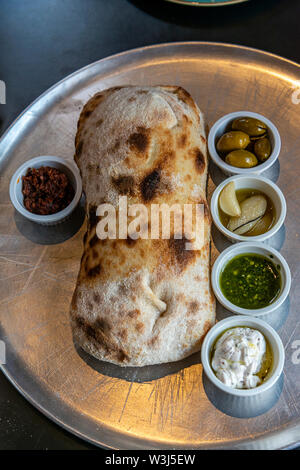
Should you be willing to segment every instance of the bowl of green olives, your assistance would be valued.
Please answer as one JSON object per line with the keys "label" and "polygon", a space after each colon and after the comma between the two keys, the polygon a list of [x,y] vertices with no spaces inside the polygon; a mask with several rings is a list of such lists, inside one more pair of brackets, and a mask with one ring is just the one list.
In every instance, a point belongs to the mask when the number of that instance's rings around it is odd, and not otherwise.
{"label": "bowl of green olives", "polygon": [[273,165],[279,155],[281,147],[281,141],[279,133],[275,125],[268,119],[262,115],[248,111],[238,111],[226,115],[219,119],[212,127],[209,133],[208,140],[208,149],[210,156],[214,162],[226,175],[257,173],[261,173]]}

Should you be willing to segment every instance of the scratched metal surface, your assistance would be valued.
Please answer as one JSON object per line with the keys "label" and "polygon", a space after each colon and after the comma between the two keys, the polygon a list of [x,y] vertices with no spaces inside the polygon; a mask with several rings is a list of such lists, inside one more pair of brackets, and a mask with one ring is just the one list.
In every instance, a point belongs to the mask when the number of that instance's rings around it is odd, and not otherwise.
{"label": "scratched metal surface", "polygon": [[[300,441],[300,366],[292,362],[293,342],[300,338],[300,326],[297,319],[299,298],[298,282],[300,261],[298,212],[300,201],[299,150],[300,106],[291,101],[300,77],[300,66],[268,54],[237,46],[203,43],[181,43],[149,47],[124,53],[95,63],[70,76],[47,92],[28,108],[3,137],[0,143],[0,326],[0,338],[6,342],[6,363],[2,369],[19,391],[42,412],[70,431],[98,445],[123,449],[154,448],[282,448]],[[74,152],[74,137],[78,116],[83,103],[98,90],[121,84],[178,84],[189,90],[205,114],[208,126],[226,112],[245,109],[264,114],[277,124],[282,137],[280,162],[269,176],[279,184],[287,199],[288,211],[285,228],[281,235],[279,248],[289,263],[293,277],[289,306],[277,325],[286,350],[283,389],[278,400],[270,410],[256,417],[240,418],[216,405],[204,388],[199,354],[179,363],[135,369],[125,369],[95,361],[76,349],[73,343],[68,317],[68,311],[81,256],[84,225],[77,232],[82,220],[82,210],[69,224],[47,229],[27,223],[16,215],[10,203],[8,193],[9,180],[17,167],[26,160],[37,155],[58,155],[71,159]],[[213,231],[213,260],[224,241]],[[211,168],[209,193],[223,177]]]}

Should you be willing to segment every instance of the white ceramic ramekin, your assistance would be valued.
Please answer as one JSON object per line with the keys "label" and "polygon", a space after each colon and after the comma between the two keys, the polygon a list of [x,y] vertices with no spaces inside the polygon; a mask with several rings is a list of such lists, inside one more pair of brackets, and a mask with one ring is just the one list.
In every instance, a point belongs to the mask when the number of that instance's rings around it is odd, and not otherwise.
{"label": "white ceramic ramekin", "polygon": [[[203,342],[201,350],[201,359],[204,371],[209,380],[217,387],[224,392],[233,395],[241,397],[249,397],[260,394],[271,388],[277,381],[281,375],[283,369],[285,357],[284,347],[280,338],[276,331],[266,322],[262,320],[248,316],[233,316],[216,323],[208,332]],[[217,338],[228,329],[237,326],[249,327],[260,331],[269,343],[273,356],[273,363],[270,371],[264,382],[260,385],[251,389],[240,389],[232,388],[226,385],[217,378],[211,366],[211,352]]]}
{"label": "white ceramic ramekin", "polygon": [[[208,136],[208,150],[211,157],[214,162],[225,174],[229,175],[240,174],[247,175],[251,173],[259,174],[271,167],[278,157],[281,149],[281,140],[280,135],[275,125],[268,119],[264,116],[250,111],[239,111],[237,112],[230,113],[220,118],[212,127]],[[260,120],[268,126],[270,140],[272,147],[272,152],[269,158],[263,163],[251,168],[238,168],[228,164],[223,160],[217,151],[216,144],[218,140],[227,130],[230,123],[238,117],[252,117]]]}
{"label": "white ceramic ramekin", "polygon": [[[64,160],[63,158],[54,156],[39,156],[25,162],[19,167],[11,178],[9,191],[11,201],[15,208],[21,215],[34,222],[44,225],[53,225],[62,222],[68,218],[74,210],[78,204],[82,193],[82,184],[80,174],[78,168],[72,161]],[[29,168],[39,168],[42,166],[48,166],[56,168],[65,173],[69,179],[74,189],[74,198],[68,206],[62,210],[54,214],[46,215],[40,215],[32,213],[25,208],[23,203],[22,184],[22,176],[24,176]]]}
{"label": "white ceramic ramekin", "polygon": [[[289,267],[283,256],[278,251],[259,242],[242,242],[229,247],[222,252],[216,260],[212,269],[211,276],[212,288],[217,299],[227,310],[240,315],[248,315],[256,317],[268,314],[277,309],[286,299],[289,293],[291,285],[291,275]],[[220,287],[220,276],[227,263],[236,256],[245,253],[253,253],[268,257],[277,266],[279,266],[281,277],[281,289],[279,294],[275,301],[266,307],[258,309],[248,309],[242,308],[233,304],[224,296]]]}
{"label": "white ceramic ramekin", "polygon": [[[216,226],[231,242],[250,241],[264,241],[271,237],[280,229],[284,222],[286,215],[286,202],[283,194],[277,185],[270,180],[261,176],[257,176],[252,174],[253,175],[239,175],[233,176],[225,180],[216,188],[212,196],[210,206],[212,218]],[[274,205],[276,218],[275,222],[272,228],[265,233],[257,236],[245,236],[236,234],[227,229],[222,223],[219,216],[219,209],[218,204],[220,193],[226,185],[232,181],[234,182],[236,190],[241,189],[253,189],[258,190],[267,195],[272,201]]]}

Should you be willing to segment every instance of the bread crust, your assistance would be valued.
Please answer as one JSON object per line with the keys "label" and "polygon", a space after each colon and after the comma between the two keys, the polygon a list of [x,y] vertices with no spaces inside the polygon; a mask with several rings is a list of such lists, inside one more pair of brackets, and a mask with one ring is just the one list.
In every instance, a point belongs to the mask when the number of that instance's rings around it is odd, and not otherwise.
{"label": "bread crust", "polygon": [[[134,87],[129,86],[113,88],[99,92],[88,101],[80,115],[75,142],[76,149],[75,160],[80,170],[85,194],[88,221],[79,273],[70,309],[71,322],[75,341],[88,353],[99,359],[123,366],[143,366],[180,360],[199,350],[204,336],[215,321],[215,303],[210,284],[210,216],[206,200],[207,156],[203,115],[187,91],[178,86]],[[142,203],[150,212],[152,204],[178,204],[183,208],[184,204],[203,204],[204,242],[202,250],[185,250],[185,239],[177,239],[171,222],[171,239],[111,239],[99,240],[96,231],[98,220],[95,209],[102,203],[112,204],[118,213],[119,197],[127,195],[128,205]]]}

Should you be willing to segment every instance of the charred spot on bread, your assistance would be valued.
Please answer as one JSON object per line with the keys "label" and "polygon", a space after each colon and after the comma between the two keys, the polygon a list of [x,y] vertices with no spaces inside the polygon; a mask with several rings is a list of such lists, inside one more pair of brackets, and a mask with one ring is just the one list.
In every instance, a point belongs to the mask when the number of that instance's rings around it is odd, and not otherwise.
{"label": "charred spot on bread", "polygon": [[132,310],[128,312],[128,316],[131,318],[136,318],[140,315],[140,311],[137,309],[133,309],[135,310]]}
{"label": "charred spot on bread", "polygon": [[117,189],[120,194],[125,195],[133,195],[134,191],[134,179],[132,176],[128,175],[123,175],[116,177],[112,177],[112,182],[115,188]]}
{"label": "charred spot on bread", "polygon": [[118,140],[116,140],[116,141],[112,147],[112,152],[116,152],[120,147],[121,146],[121,142]]}
{"label": "charred spot on bread", "polygon": [[108,90],[111,92],[115,92],[120,90],[124,87],[120,86],[114,86],[116,87],[112,87]]}
{"label": "charred spot on bread", "polygon": [[94,96],[94,100],[98,101],[96,102],[99,103],[99,101],[101,101],[103,97],[103,94],[100,92],[99,92],[95,95]]}
{"label": "charred spot on bread", "polygon": [[120,362],[124,362],[129,360],[129,358],[127,354],[126,355],[125,351],[121,350],[118,353],[118,359]]}
{"label": "charred spot on bread", "polygon": [[203,334],[201,339],[203,340],[207,333],[210,329],[212,325],[210,321],[206,320],[203,327]]}
{"label": "charred spot on bread", "polygon": [[121,339],[121,340],[126,341],[128,337],[128,334],[126,329],[125,328],[121,329],[118,333],[118,337],[122,338]]}
{"label": "charred spot on bread", "polygon": [[83,146],[83,141],[81,140],[79,140],[78,144],[76,146],[76,157],[79,158],[82,152]]}
{"label": "charred spot on bread", "polygon": [[76,314],[74,319],[77,327],[81,329],[84,329],[86,323],[85,319],[78,315],[77,316]]}
{"label": "charred spot on bread", "polygon": [[[203,204],[204,208],[204,217],[209,224],[211,221],[211,216],[207,202],[205,200],[201,200],[200,199],[199,204]],[[209,247],[210,246],[206,247],[207,250],[207,247],[209,251]]]}
{"label": "charred spot on bread", "polygon": [[175,260],[177,265],[182,271],[195,257],[195,252],[192,250],[187,250],[185,245],[190,241],[186,239],[187,238],[183,236],[181,239],[170,238],[170,240],[168,240],[169,248],[171,253],[171,257],[174,262]]}
{"label": "charred spot on bread", "polygon": [[179,148],[185,148],[187,143],[187,135],[185,134],[181,134],[177,141],[177,143]]}
{"label": "charred spot on bread", "polygon": [[101,299],[100,300],[100,296],[99,294],[94,292],[93,294],[93,298],[94,302],[98,304],[99,303]]}
{"label": "charred spot on bread", "polygon": [[161,169],[157,168],[147,175],[142,181],[140,186],[141,192],[142,197],[145,202],[152,200],[155,196],[161,179]]}
{"label": "charred spot on bread", "polygon": [[76,309],[78,300],[79,298],[78,294],[78,290],[76,288],[75,290],[72,297],[71,303],[71,307],[74,309]]}
{"label": "charred spot on bread", "polygon": [[95,94],[85,105],[82,110],[77,124],[77,129],[80,130],[82,126],[85,122],[91,115],[97,107],[102,99],[103,99],[103,95],[100,91],[99,93]]}
{"label": "charred spot on bread", "polygon": [[141,322],[137,322],[135,325],[135,330],[140,333],[143,333],[145,330],[145,325]]}
{"label": "charred spot on bread", "polygon": [[143,127],[137,127],[137,132],[133,133],[129,136],[128,143],[130,147],[138,151],[139,152],[145,152],[149,144],[149,130]]}
{"label": "charred spot on bread", "polygon": [[175,94],[177,95],[178,99],[186,104],[195,111],[197,112],[197,108],[195,103],[193,99],[189,93],[183,88],[181,87],[177,87],[174,91]]}
{"label": "charred spot on bread", "polygon": [[86,273],[89,278],[94,278],[100,275],[102,269],[100,264],[97,265],[91,268],[88,268]]}
{"label": "charred spot on bread", "polygon": [[103,332],[108,331],[112,328],[110,326],[106,319],[101,318],[97,318],[93,324],[93,327],[97,330],[102,330]]}
{"label": "charred spot on bread", "polygon": [[83,318],[79,316],[76,316],[75,319],[76,326],[91,340],[94,342],[97,347],[99,346],[103,348],[105,352],[121,362],[129,359],[125,351],[116,344],[109,334],[110,326],[107,321],[100,318],[93,323],[89,323]]}
{"label": "charred spot on bread", "polygon": [[84,331],[88,337],[92,338],[96,340],[97,340],[97,332],[90,324],[86,323],[84,326]]}
{"label": "charred spot on bread", "polygon": [[158,335],[157,334],[153,336],[148,340],[148,344],[150,348],[151,346],[151,348],[155,346],[159,341]]}
{"label": "charred spot on bread", "polygon": [[200,306],[200,305],[198,301],[191,301],[188,305],[188,309],[190,313],[195,313],[199,310]]}
{"label": "charred spot on bread", "polygon": [[195,162],[196,168],[199,173],[203,173],[203,172],[205,168],[205,158],[203,154],[200,149],[196,148],[194,152],[195,154]]}
{"label": "charred spot on bread", "polygon": [[92,113],[93,111],[90,109],[86,109],[88,110],[83,111],[83,116],[84,118],[88,118]]}
{"label": "charred spot on bread", "polygon": [[90,205],[88,213],[88,224],[89,230],[90,230],[97,225],[98,217],[96,214],[97,208],[97,206],[95,205]]}
{"label": "charred spot on bread", "polygon": [[130,237],[131,236],[126,236],[128,237],[125,240],[125,242],[127,246],[132,247],[136,244],[137,240]]}

